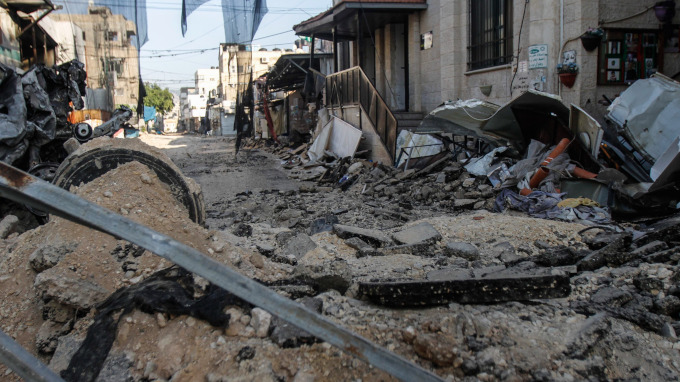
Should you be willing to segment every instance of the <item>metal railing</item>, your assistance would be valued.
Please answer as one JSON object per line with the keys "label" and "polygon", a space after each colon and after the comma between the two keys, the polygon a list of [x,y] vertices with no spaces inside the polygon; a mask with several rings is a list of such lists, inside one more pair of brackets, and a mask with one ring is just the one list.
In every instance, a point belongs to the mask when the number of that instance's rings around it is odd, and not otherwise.
{"label": "metal railing", "polygon": [[361,68],[357,66],[349,69],[332,74],[326,77],[326,87],[327,107],[332,108],[354,105],[359,105],[375,128],[383,143],[392,157],[395,158],[396,150],[397,126],[397,119]]}

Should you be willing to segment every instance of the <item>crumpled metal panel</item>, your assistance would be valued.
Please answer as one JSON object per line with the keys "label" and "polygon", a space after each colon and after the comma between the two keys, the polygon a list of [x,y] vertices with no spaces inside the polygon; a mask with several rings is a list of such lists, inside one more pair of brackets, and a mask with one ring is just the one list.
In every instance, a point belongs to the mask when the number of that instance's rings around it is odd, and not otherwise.
{"label": "crumpled metal panel", "polygon": [[82,109],[84,105],[81,95],[85,93],[85,81],[86,75],[83,64],[77,61],[73,61],[50,68],[37,64],[21,77],[10,67],[0,64],[0,160],[12,164],[24,155],[28,149],[31,166],[40,161],[39,154],[40,148],[55,139],[60,128],[70,132],[70,125],[68,121],[68,114],[73,108]]}
{"label": "crumpled metal panel", "polygon": [[570,116],[569,125],[570,129],[582,145],[587,150],[595,157],[597,157],[599,152],[601,143],[603,138],[604,132],[599,123],[582,109],[572,103],[570,110]]}
{"label": "crumpled metal panel", "polygon": [[463,135],[472,136],[489,141],[489,143],[499,146],[503,145],[502,137],[493,136],[485,132],[483,128],[490,117],[492,117],[499,109],[498,105],[475,99],[462,101],[450,102],[441,105],[428,114],[423,120],[419,126],[408,130],[417,134],[438,133],[452,133],[456,135]]}
{"label": "crumpled metal panel", "polygon": [[531,137],[527,137],[517,119],[517,114],[525,112],[541,116],[546,119],[551,118],[559,118],[566,127],[569,120],[569,110],[562,102],[560,97],[546,93],[529,90],[502,107],[483,101],[475,99],[445,103],[431,112],[417,128],[409,130],[418,133],[450,133],[477,137],[495,146],[511,146],[519,152],[524,152]]}
{"label": "crumpled metal panel", "polygon": [[607,117],[621,127],[625,136],[636,149],[650,162],[655,162],[668,148],[673,141],[680,133],[680,83],[662,75],[656,73],[652,78],[636,81],[616,99],[608,109],[609,113]]}
{"label": "crumpled metal panel", "polygon": [[23,96],[27,103],[27,108],[31,118],[26,122],[30,129],[35,131],[30,142],[37,146],[41,146],[51,141],[55,138],[56,130],[56,116],[51,104],[49,96],[40,84],[36,70],[31,70],[23,76],[22,80],[23,90]]}

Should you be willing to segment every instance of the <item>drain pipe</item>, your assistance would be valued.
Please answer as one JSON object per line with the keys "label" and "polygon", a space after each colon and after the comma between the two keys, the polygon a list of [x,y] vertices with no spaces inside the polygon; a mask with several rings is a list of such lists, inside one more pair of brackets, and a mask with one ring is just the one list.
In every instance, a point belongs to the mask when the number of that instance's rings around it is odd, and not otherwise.
{"label": "drain pipe", "polygon": [[[562,54],[564,47],[564,0],[560,0],[560,42],[559,44],[560,48],[557,59],[558,63],[561,62]],[[558,81],[558,94],[561,98],[562,94],[562,86],[560,81]]]}

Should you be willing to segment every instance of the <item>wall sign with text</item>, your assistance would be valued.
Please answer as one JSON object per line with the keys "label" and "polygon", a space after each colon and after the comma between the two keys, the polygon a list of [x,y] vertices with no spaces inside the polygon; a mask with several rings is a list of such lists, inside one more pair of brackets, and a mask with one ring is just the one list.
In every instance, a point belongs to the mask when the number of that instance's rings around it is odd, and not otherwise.
{"label": "wall sign with text", "polygon": [[529,69],[548,68],[548,44],[541,44],[539,45],[534,45],[530,46],[528,51],[529,57]]}

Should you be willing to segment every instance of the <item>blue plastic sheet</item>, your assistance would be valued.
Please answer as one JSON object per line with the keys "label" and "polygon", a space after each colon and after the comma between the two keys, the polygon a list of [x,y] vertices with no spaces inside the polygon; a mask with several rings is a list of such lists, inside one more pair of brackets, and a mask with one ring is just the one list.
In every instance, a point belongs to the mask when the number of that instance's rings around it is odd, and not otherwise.
{"label": "blue plastic sheet", "polygon": [[144,121],[147,122],[151,120],[155,120],[156,116],[156,111],[155,107],[148,106],[144,106]]}

